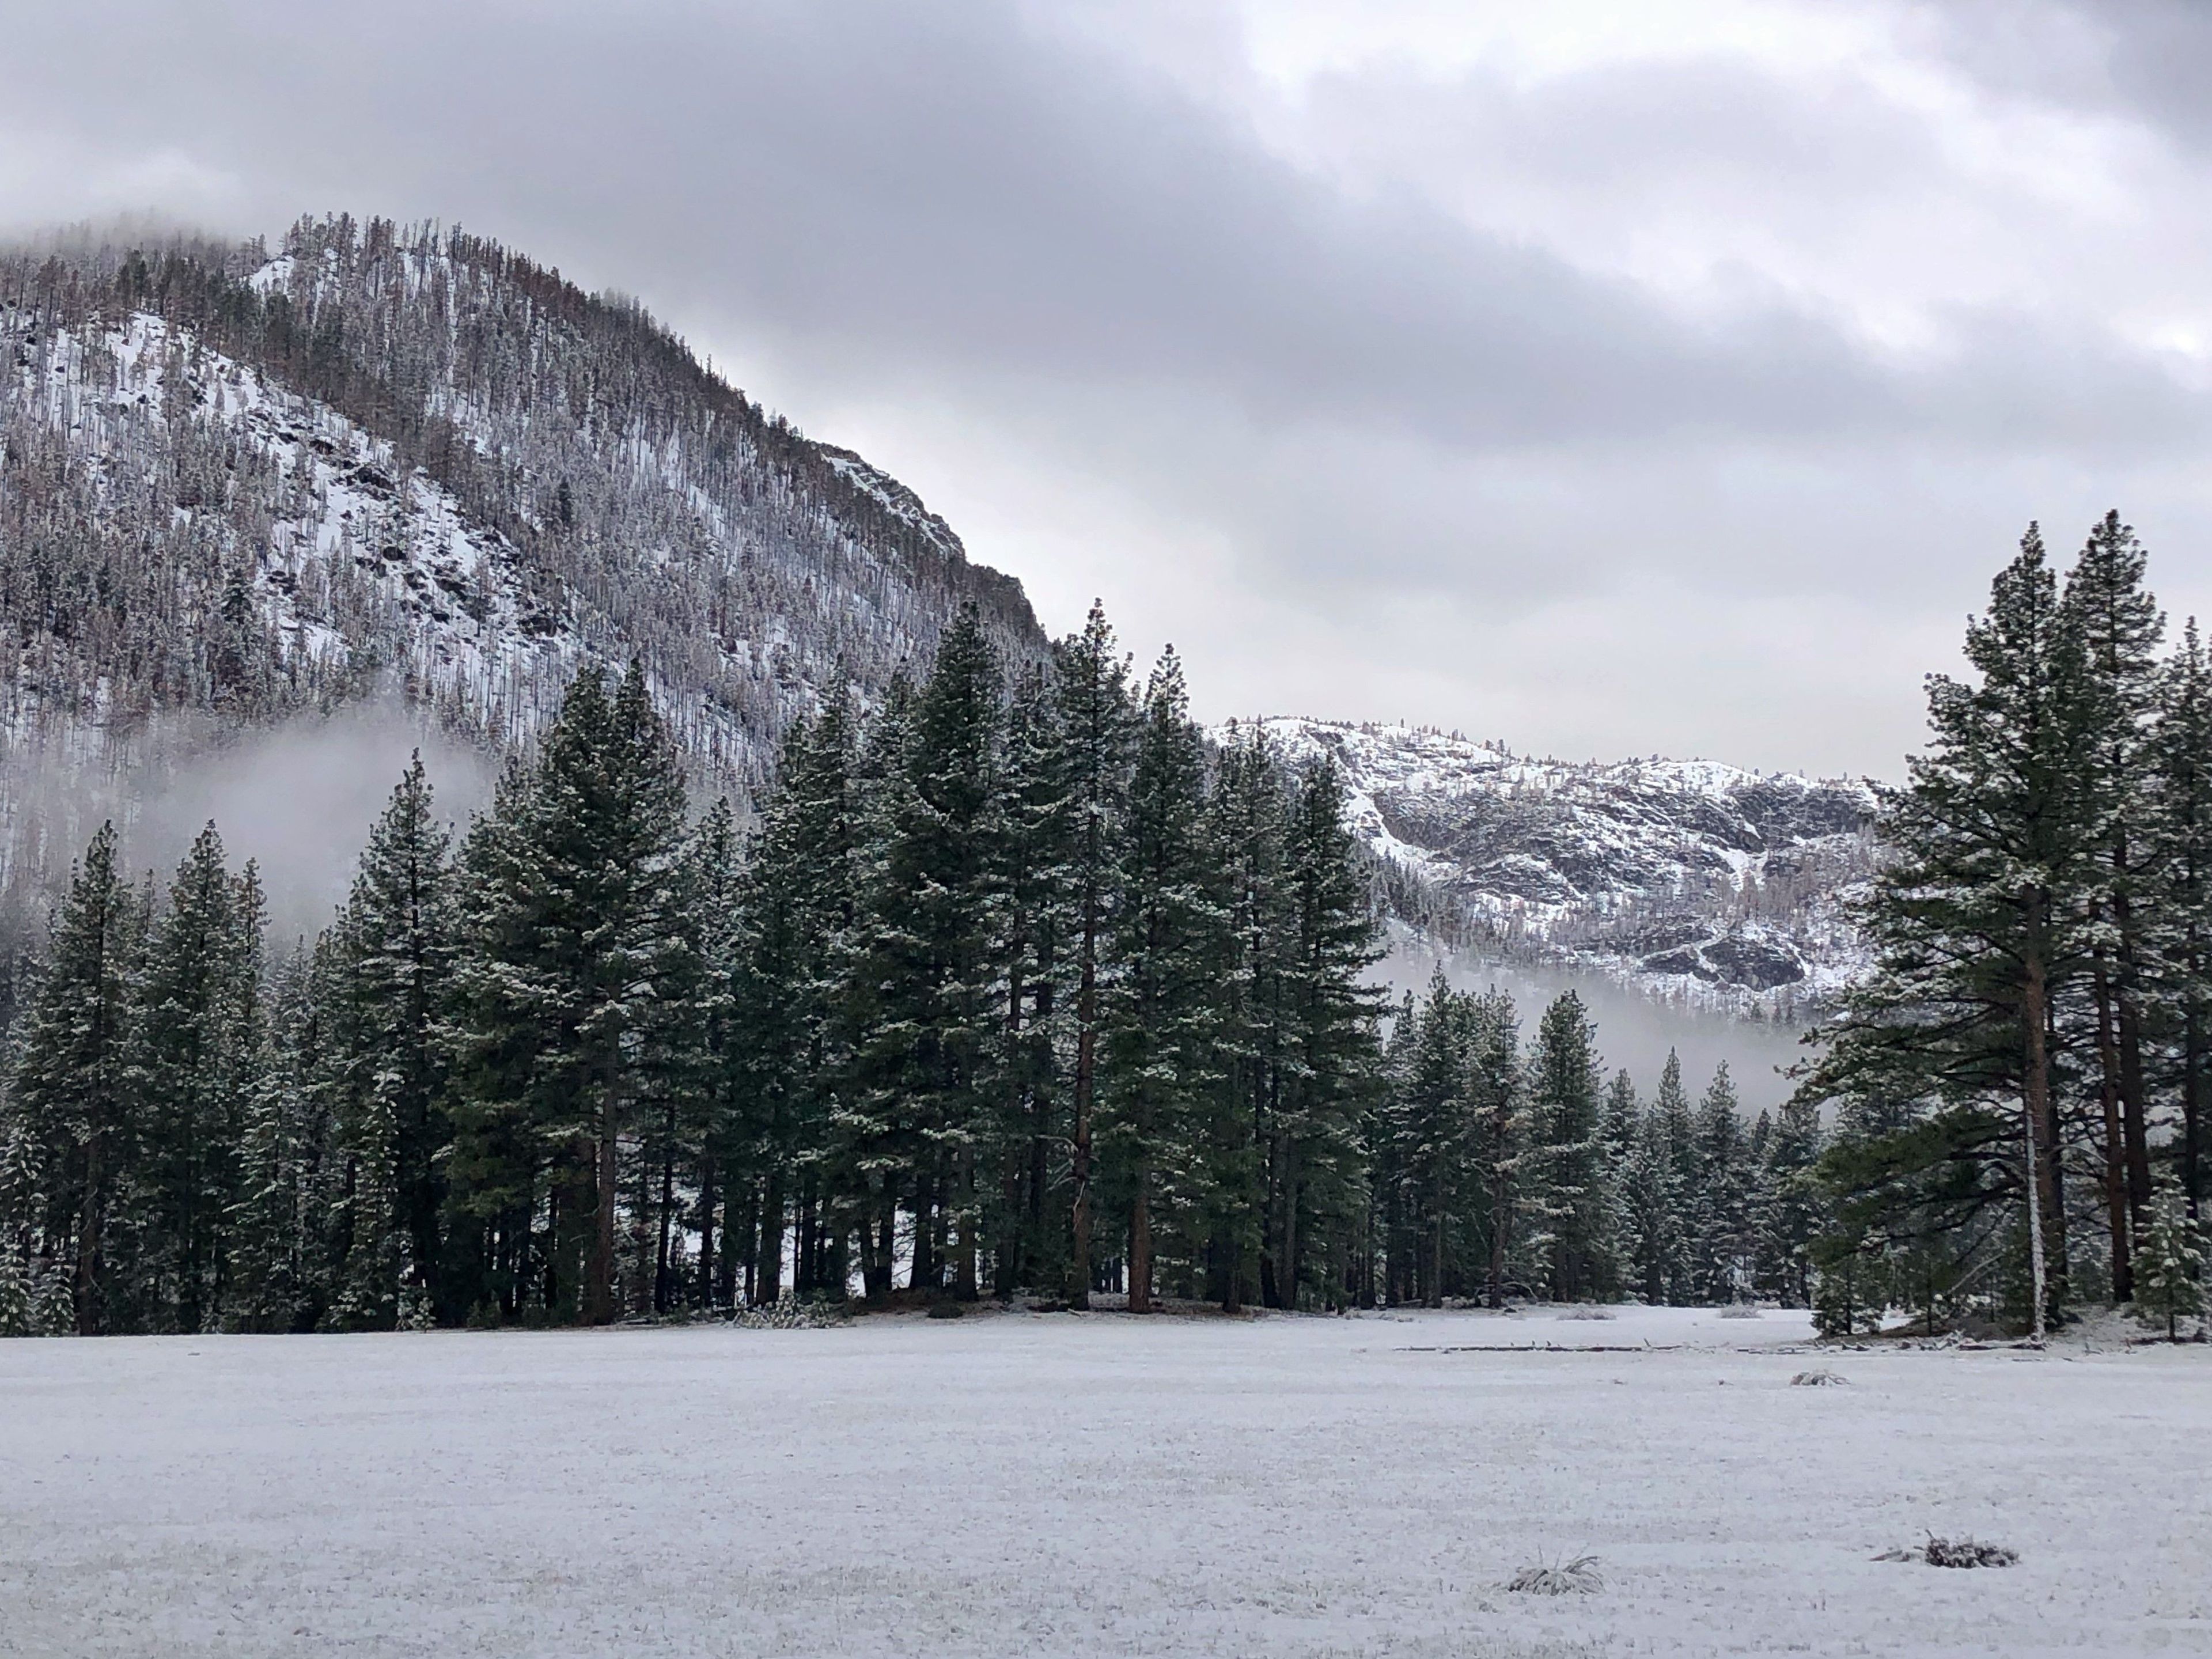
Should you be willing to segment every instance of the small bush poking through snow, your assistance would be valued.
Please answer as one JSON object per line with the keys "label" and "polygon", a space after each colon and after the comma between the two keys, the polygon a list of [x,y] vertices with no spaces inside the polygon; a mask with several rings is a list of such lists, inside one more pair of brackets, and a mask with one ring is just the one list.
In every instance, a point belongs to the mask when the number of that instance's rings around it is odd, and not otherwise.
{"label": "small bush poking through snow", "polygon": [[1597,1570],[1598,1558],[1586,1554],[1563,1562],[1538,1564],[1521,1569],[1504,1586],[1509,1592],[1553,1595],[1594,1594],[1603,1587],[1604,1579]]}
{"label": "small bush poking through snow", "polygon": [[1790,1379],[1791,1386],[1802,1387],[1826,1387],[1847,1385],[1848,1378],[1832,1370],[1824,1367],[1796,1373]]}
{"label": "small bush poking through snow", "polygon": [[1718,1318],[1731,1320],[1758,1320],[1763,1316],[1756,1307],[1731,1306],[1721,1310]]}
{"label": "small bush poking through snow", "polygon": [[1917,1561],[1934,1566],[1965,1569],[2008,1567],[2018,1563],[2018,1553],[2008,1547],[1964,1538],[1954,1540],[1936,1538],[1931,1534],[1923,1547],[1893,1548],[1875,1558],[1879,1561]]}
{"label": "small bush poking through snow", "polygon": [[1561,1320],[1576,1321],[1612,1321],[1617,1316],[1613,1314],[1598,1308],[1575,1308],[1561,1313],[1559,1316]]}
{"label": "small bush poking through snow", "polygon": [[926,1316],[933,1320],[958,1319],[963,1316],[964,1310],[959,1303],[950,1301],[939,1301],[930,1304]]}
{"label": "small bush poking through snow", "polygon": [[787,1297],[775,1303],[739,1309],[731,1322],[738,1328],[761,1329],[818,1328],[844,1323],[843,1312],[834,1306],[814,1303],[803,1303]]}

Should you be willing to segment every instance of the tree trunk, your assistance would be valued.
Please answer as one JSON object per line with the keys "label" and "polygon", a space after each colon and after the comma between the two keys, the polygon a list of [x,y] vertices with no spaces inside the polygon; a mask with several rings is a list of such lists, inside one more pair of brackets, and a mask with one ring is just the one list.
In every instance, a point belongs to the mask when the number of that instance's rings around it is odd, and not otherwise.
{"label": "tree trunk", "polygon": [[[2136,934],[2130,901],[2124,891],[2114,895],[2113,915],[2118,934],[2118,972],[2114,988],[2128,1203],[2131,1235],[2139,1239],[2146,1230],[2152,1192],[2147,1127],[2148,1105],[2142,1055],[2141,1022],[2136,990],[2141,982],[2135,945]],[[2117,856],[2124,866],[2128,854],[2124,837]]]}
{"label": "tree trunk", "polygon": [[1073,1187],[1071,1256],[1066,1300],[1072,1309],[1088,1310],[1091,1286],[1091,1212],[1092,1144],[1091,1115],[1096,1072],[1097,1001],[1096,966],[1096,907],[1086,913],[1077,1013],[1078,1029],[1077,1059],[1073,1091],[1071,1176]]}
{"label": "tree trunk", "polygon": [[611,1090],[602,1109],[600,1130],[594,1151],[595,1204],[593,1241],[587,1281],[586,1318],[595,1326],[611,1323],[615,1316],[615,1278],[617,1186],[618,1165],[616,1109]]}
{"label": "tree trunk", "polygon": [[1431,1308],[1441,1309],[1443,1304],[1446,1220],[1443,1199],[1443,1183],[1439,1180],[1435,1198],[1435,1214],[1433,1222],[1427,1304]]}
{"label": "tree trunk", "polygon": [[656,1314],[665,1314],[673,1302],[671,1256],[671,1237],[674,1218],[673,1174],[677,1121],[676,1109],[672,1096],[665,1117],[661,1176],[658,1202],[659,1221],[652,1304]]}
{"label": "tree trunk", "polygon": [[2110,980],[2100,958],[2093,975],[2096,1022],[2096,1047],[2100,1073],[2100,1099],[2104,1133],[2104,1176],[2110,1243],[2111,1290],[2115,1303],[2130,1301],[2133,1295],[2130,1230],[2121,1105],[2121,1077]]}
{"label": "tree trunk", "polygon": [[1493,1172],[1486,1304],[1492,1310],[1502,1310],[1509,1212],[1510,1187],[1501,1158]]}
{"label": "tree trunk", "polygon": [[87,1140],[84,1191],[81,1208],[75,1280],[75,1297],[77,1331],[81,1336],[100,1335],[103,1322],[102,1264],[104,1206],[104,1132],[97,1127]]}
{"label": "tree trunk", "polygon": [[2197,999],[2191,994],[2185,1017],[2182,1081],[2183,1129],[2180,1177],[2187,1213],[2193,1221],[2200,1218],[2202,1133],[2201,1077],[2203,1063],[2203,1037]]}
{"label": "tree trunk", "polygon": [[2044,963],[2032,952],[2026,960],[2021,1012],[2025,1047],[2023,1110],[2027,1123],[2030,1168],[2026,1183],[2030,1243],[2033,1339],[2039,1344],[2044,1339],[2049,1294],[2045,1243],[2057,1196],[2051,1185],[2056,1146],[2048,1138],[2051,1122],[2049,1054],[2045,1039],[2045,1018],[2049,1011]]}
{"label": "tree trunk", "polygon": [[781,1158],[771,1152],[762,1202],[757,1230],[756,1280],[761,1299],[770,1304],[780,1300],[782,1293],[782,1273],[787,1218],[786,1213],[785,1176]]}
{"label": "tree trunk", "polygon": [[1148,1204],[1149,1163],[1140,1157],[1135,1168],[1129,1239],[1127,1310],[1133,1315],[1152,1312],[1151,1285],[1153,1270],[1152,1249]]}

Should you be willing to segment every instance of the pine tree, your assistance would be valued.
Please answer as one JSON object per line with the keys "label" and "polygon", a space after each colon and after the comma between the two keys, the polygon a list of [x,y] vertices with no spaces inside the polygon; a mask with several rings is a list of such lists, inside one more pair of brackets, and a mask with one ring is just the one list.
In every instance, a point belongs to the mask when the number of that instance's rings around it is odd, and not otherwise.
{"label": "pine tree", "polygon": [[233,1217],[240,1193],[242,1133],[259,1046],[260,892],[251,864],[241,878],[229,875],[220,836],[211,822],[198,836],[176,872],[149,945],[129,1070],[145,1102],[145,1258],[141,1266],[148,1316],[160,1328],[192,1333],[214,1328],[225,1309],[234,1242]]}
{"label": "pine tree", "polygon": [[1722,1061],[1698,1105],[1693,1129],[1698,1171],[1690,1237],[1693,1280],[1698,1299],[1710,1304],[1735,1301],[1746,1281],[1750,1239],[1753,1157],[1744,1133],[1738,1102],[1726,1062]]}
{"label": "pine tree", "polygon": [[1212,1085],[1210,975],[1219,954],[1217,937],[1223,918],[1210,893],[1203,832],[1205,761],[1202,736],[1190,720],[1182,666],[1170,647],[1153,671],[1144,694],[1122,830],[1121,899],[1113,943],[1117,970],[1109,993],[1105,1058],[1112,1085],[1102,1094],[1100,1144],[1117,1185],[1127,1195],[1129,1310],[1149,1312],[1154,1273],[1155,1207],[1164,1203],[1179,1212],[1203,1201],[1181,1176],[1192,1167],[1200,1137],[1199,1105]]}
{"label": "pine tree", "polygon": [[1284,969],[1287,939],[1285,843],[1286,814],[1280,769],[1261,732],[1232,732],[1218,756],[1205,833],[1215,875],[1215,902],[1224,917],[1211,1018],[1218,1073],[1209,1103],[1194,1195],[1207,1233],[1207,1293],[1228,1312],[1239,1311],[1258,1285],[1264,1196],[1262,1127],[1273,1107],[1285,1065]]}
{"label": "pine tree", "polygon": [[1756,1276],[1759,1290],[1790,1307],[1808,1306],[1812,1297],[1812,1249],[1827,1218],[1815,1177],[1825,1138],[1815,1106],[1796,1096],[1782,1105],[1764,1151],[1758,1200],[1753,1218],[1758,1241]]}
{"label": "pine tree", "polygon": [[1470,1009],[1468,1073],[1470,1175],[1481,1198],[1486,1304],[1494,1310],[1504,1308],[1507,1281],[1517,1253],[1540,1237],[1534,1227],[1524,1242],[1521,1222],[1528,1209],[1526,1170],[1531,1158],[1528,1073],[1519,1051],[1518,1018],[1510,996],[1494,989],[1474,999]]}
{"label": "pine tree", "polygon": [[911,1285],[939,1290],[949,1266],[955,1294],[969,1300],[976,1295],[980,1212],[974,1176],[994,1103],[988,1062],[996,1043],[998,1012],[990,965],[989,910],[1000,688],[998,665],[971,608],[947,635],[929,680],[914,702],[879,805],[881,849],[864,891],[866,946],[854,970],[866,984],[874,1015],[854,1055],[855,1096],[850,1109],[870,1119],[871,1156],[884,1180],[905,1194],[915,1218]]}
{"label": "pine tree", "polygon": [[328,1057],[320,1051],[320,1012],[315,1005],[319,965],[314,956],[303,956],[285,965],[275,980],[259,1038],[245,1065],[240,1198],[234,1209],[236,1260],[226,1321],[240,1329],[277,1333],[311,1329],[326,1317],[332,1298],[329,1218],[344,1202],[331,1177],[331,1133],[325,1083]]}
{"label": "pine tree", "polygon": [[1551,1298],[1564,1303],[1614,1295],[1619,1274],[1597,1075],[1600,1064],[1595,1047],[1595,1030],[1577,994],[1569,990],[1550,1004],[1540,1023],[1533,1061],[1532,1112],[1540,1164],[1540,1200],[1547,1240],[1547,1275]]}
{"label": "pine tree", "polygon": [[1060,1035],[1065,1006],[1062,942],[1069,915],[1059,832],[1065,822],[1056,789],[1054,684],[1040,669],[1017,683],[1006,708],[991,891],[994,959],[997,965],[1002,1006],[994,1071],[999,1078],[999,1192],[992,1222],[998,1291],[1009,1297],[1018,1285],[1057,1285],[1065,1281],[1066,1227],[1054,1201],[1054,1152],[1058,1141]]}
{"label": "pine tree", "polygon": [[12,1112],[0,1117],[0,1338],[46,1334],[40,1315],[40,1227],[46,1218],[46,1203],[35,1145],[27,1126]]}
{"label": "pine tree", "polygon": [[1469,999],[1452,989],[1440,965],[1433,972],[1426,996],[1417,1004],[1409,998],[1393,1033],[1395,1099],[1383,1115],[1385,1169],[1392,1176],[1401,1222],[1392,1237],[1409,1272],[1400,1273],[1396,1297],[1442,1307],[1451,1238],[1462,1206],[1473,1130],[1474,1019]]}
{"label": "pine tree", "polygon": [[684,787],[664,726],[653,711],[641,671],[634,664],[614,699],[594,668],[578,674],[533,769],[511,775],[464,845],[461,888],[465,950],[456,979],[464,1065],[457,1209],[492,1230],[471,1242],[478,1297],[489,1287],[511,1302],[533,1277],[536,1303],[560,1316],[605,1323],[621,1312],[617,1229],[624,1139],[638,1128],[659,1087],[655,1073],[670,1063],[657,1036],[659,989],[682,952],[681,878]]}
{"label": "pine tree", "polygon": [[1322,1268],[1317,1290],[1324,1306],[1340,1307],[1355,1292],[1350,1280],[1353,1248],[1366,1208],[1366,1133],[1376,1088],[1382,991],[1365,980],[1381,953],[1366,886],[1354,861],[1343,780],[1333,761],[1325,757],[1305,767],[1291,793],[1283,837],[1282,941],[1279,950],[1279,1079],[1260,1128],[1267,1149],[1268,1220],[1262,1259],[1263,1289],[1272,1281],[1274,1305],[1297,1308],[1310,1256]]}
{"label": "pine tree", "polygon": [[2068,711],[2077,729],[2079,834],[2083,845],[2081,906],[2092,925],[2087,937],[2104,1130],[2110,1257],[2115,1301],[2131,1297],[2130,1240],[2149,1200],[2150,1174],[2142,1040],[2145,957],[2142,901],[2155,889],[2160,838],[2138,829],[2152,766],[2151,723],[2159,693],[2158,649],[2165,620],[2142,585],[2147,560],[2132,531],[2112,512],[2094,528],[2067,580],[2062,608],[2081,656]]}
{"label": "pine tree", "polygon": [[2169,1185],[2156,1188],[2149,1211],[2138,1268],[2138,1310],[2145,1317],[2164,1318],[2168,1341],[2178,1340],[2178,1320],[2183,1316],[2201,1314],[2205,1307],[2203,1282],[2205,1255],[2200,1225],[2188,1215],[2179,1191]]}
{"label": "pine tree", "polygon": [[2155,959],[2155,994],[2171,1035],[2180,1121],[2175,1168],[2186,1212],[2194,1219],[2204,1217],[2209,1108],[2212,1108],[2212,670],[2193,617],[2185,629],[2182,644],[2162,672],[2154,738],[2152,830],[2159,844],[2152,863],[2158,875],[2154,902],[2149,908],[2151,949]]}
{"label": "pine tree", "polygon": [[1101,605],[1094,602],[1083,632],[1060,643],[1055,653],[1054,750],[1048,761],[1058,822],[1054,828],[1068,916],[1064,931],[1072,993],[1068,1018],[1073,1054],[1069,1079],[1069,1149],[1071,1165],[1071,1238],[1066,1297],[1073,1308],[1087,1309],[1094,1279],[1093,1244],[1096,1113],[1112,936],[1119,895],[1120,815],[1125,801],[1133,720],[1127,687],[1127,669]]}
{"label": "pine tree", "polygon": [[142,1116],[127,1066],[145,923],[144,909],[119,872],[113,826],[103,823],[72,873],[69,893],[54,916],[46,956],[20,1032],[7,1092],[10,1140],[20,1141],[15,1223],[22,1248],[41,1263],[36,1270],[68,1284],[73,1329],[91,1335],[127,1322],[126,1292],[110,1234],[118,1199],[137,1176]]}
{"label": "pine tree", "polygon": [[1988,613],[1969,623],[1966,653],[1980,678],[1972,686],[1938,676],[1929,681],[1930,752],[1909,761],[1910,783],[1890,804],[1882,828],[1893,860],[1878,875],[1862,920],[1877,951],[1876,970],[1846,995],[1842,1013],[1824,1031],[1832,1045],[1805,1085],[1809,1098],[1879,1106],[1885,1125],[1877,1139],[1832,1150],[1830,1188],[1842,1206],[1841,1232],[1855,1239],[1947,1234],[1969,1251],[1994,1237],[1990,1206],[2022,1199],[2031,1215],[2028,1262],[2036,1334],[2063,1299],[2067,1273],[2052,1041],[2058,994],[2081,975],[2090,943],[2070,902],[2087,885],[2079,792],[2086,772],[2074,699],[2082,658],[2078,631],[2061,607],[2039,534],[2031,526],[2016,559],[1995,580]]}

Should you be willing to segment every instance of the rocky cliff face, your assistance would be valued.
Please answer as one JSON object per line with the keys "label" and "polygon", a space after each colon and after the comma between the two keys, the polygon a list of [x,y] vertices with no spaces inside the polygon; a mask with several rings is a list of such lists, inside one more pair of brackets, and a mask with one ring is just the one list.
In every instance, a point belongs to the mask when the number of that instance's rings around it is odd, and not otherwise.
{"label": "rocky cliff face", "polygon": [[1714,763],[1648,760],[1580,764],[1516,756],[1501,747],[1428,730],[1277,718],[1261,722],[1273,742],[1290,757],[1332,756],[1348,779],[1359,831],[1385,872],[1397,903],[1413,919],[1488,951],[1592,967],[1649,991],[1790,1017],[1818,1006],[1862,967],[1864,954],[1841,901],[1870,871],[1875,794],[1869,782],[1754,773]]}

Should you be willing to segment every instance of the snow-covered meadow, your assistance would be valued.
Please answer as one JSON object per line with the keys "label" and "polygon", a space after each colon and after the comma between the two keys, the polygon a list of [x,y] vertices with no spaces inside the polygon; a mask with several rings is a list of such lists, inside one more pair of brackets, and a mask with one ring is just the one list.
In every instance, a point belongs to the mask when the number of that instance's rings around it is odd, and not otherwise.
{"label": "snow-covered meadow", "polygon": [[[1806,1352],[1802,1316],[1622,1310],[1607,1319],[1543,1310],[1249,1319],[1003,1314],[869,1317],[843,1327],[0,1342],[0,1652],[10,1655],[1217,1655],[2212,1653],[2212,1356],[2202,1348]],[[1995,1540],[2021,1552],[2011,1570],[1962,1571],[1872,1559],[1932,1532]],[[1588,1553],[1601,1558],[1602,1590],[1556,1600],[1505,1592],[1516,1569]],[[1793,1373],[1825,1364],[1849,1386],[1791,1387]]]}

